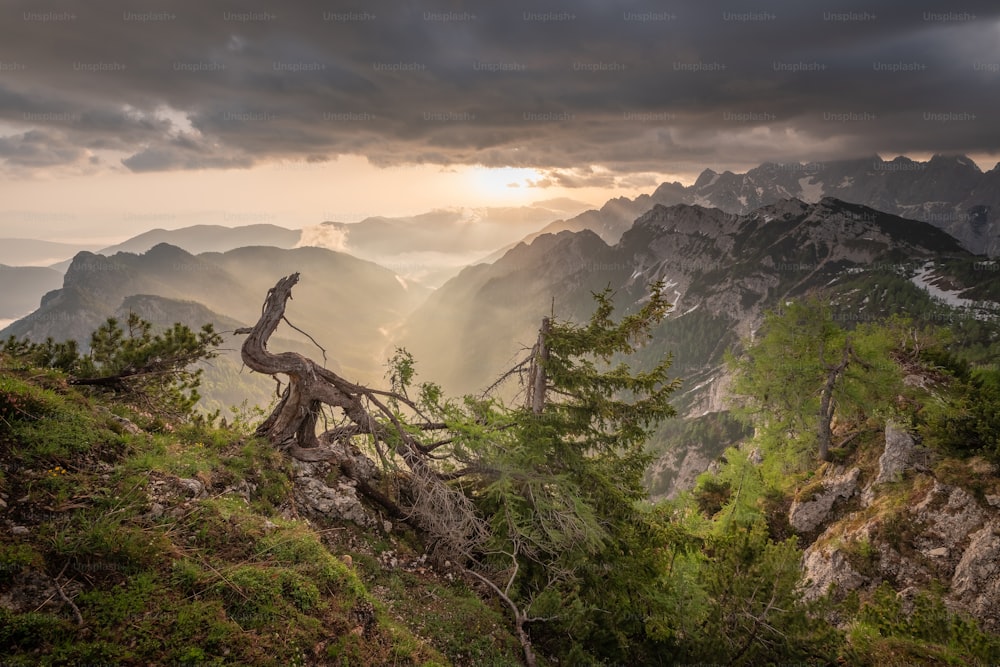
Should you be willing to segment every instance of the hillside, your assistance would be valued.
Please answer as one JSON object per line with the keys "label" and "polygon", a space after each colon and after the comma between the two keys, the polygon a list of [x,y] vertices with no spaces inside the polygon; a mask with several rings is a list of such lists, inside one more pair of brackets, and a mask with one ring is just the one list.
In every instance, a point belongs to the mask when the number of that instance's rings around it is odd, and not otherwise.
{"label": "hillside", "polygon": [[[204,322],[189,322],[187,316],[203,317],[217,324],[220,331],[232,330],[234,323],[248,323],[257,319],[259,301],[278,277],[299,269],[308,276],[301,289],[313,304],[322,304],[295,314],[297,326],[310,334],[327,349],[337,349],[337,361],[350,376],[370,379],[380,377],[390,344],[389,332],[425,295],[426,289],[405,284],[394,273],[372,263],[322,248],[284,249],[260,246],[196,255],[176,247],[162,243],[141,254],[121,252],[110,256],[79,252],[66,272],[62,288],[47,294],[35,312],[0,331],[0,337],[14,336],[39,341],[49,336],[57,340],[75,339],[86,347],[90,333],[108,317],[120,312],[126,300],[137,295],[153,295],[179,303],[195,301],[208,311],[188,311],[174,307],[159,315],[149,312],[153,324],[169,327],[176,320],[198,327]],[[292,332],[289,337],[301,345],[314,345],[306,336]]]}
{"label": "hillside", "polygon": [[[391,518],[369,501],[347,469],[330,462],[303,463],[253,434],[262,413],[245,413],[223,428],[199,418],[176,421],[136,409],[117,395],[72,386],[63,372],[33,367],[12,350],[0,352],[0,558],[0,659],[11,665],[109,664],[400,665],[523,665],[509,609],[467,571],[468,563],[435,557],[434,540],[405,517]],[[878,390],[855,411],[846,400],[834,428],[839,443],[823,463],[770,436],[768,421],[790,415],[761,403],[755,439],[727,452],[688,495],[654,505],[636,503],[644,532],[622,535],[636,551],[569,562],[561,575],[599,593],[592,610],[541,595],[528,630],[541,666],[602,663],[596,656],[620,656],[632,664],[664,665],[695,662],[747,665],[778,659],[809,665],[988,665],[1000,658],[1000,589],[996,587],[1000,542],[1000,424],[989,404],[1000,405],[1000,372],[974,369],[939,349],[931,332],[912,342],[891,325],[855,334],[866,363],[851,381],[877,379]],[[581,638],[569,638],[559,622],[564,613],[604,620],[586,624]],[[606,497],[601,523],[618,526],[623,508]],[[390,464],[378,485],[389,492],[407,478]],[[967,398],[976,421],[948,422]],[[541,459],[533,464],[540,477],[556,462]],[[534,553],[532,563],[546,568],[550,555]],[[644,612],[607,615],[611,606]],[[629,631],[609,643],[607,629]],[[564,422],[552,418],[538,421],[548,429]],[[794,368],[781,356],[779,373]]]}
{"label": "hillside", "polygon": [[[825,601],[824,619],[846,630],[850,644],[873,651],[861,664],[948,664],[950,647],[983,646],[973,627],[949,614],[970,614],[987,633],[1000,630],[1000,590],[996,585],[1000,524],[1000,374],[995,365],[973,365],[943,347],[949,333],[940,327],[918,328],[911,319],[873,318],[853,329],[835,319],[835,306],[815,298],[789,304],[786,310],[769,313],[755,340],[732,361],[734,405],[754,432],[740,446],[727,449],[699,479],[690,497],[712,521],[765,521],[772,536],[793,539],[804,548],[801,570],[806,600]],[[993,645],[971,663],[988,665],[1000,655],[1000,646]]]}
{"label": "hillside", "polygon": [[[252,424],[243,420],[225,429],[194,425],[167,427],[162,421],[83,394],[67,385],[65,376],[14,366],[5,358],[0,373],[0,577],[0,660],[9,665],[117,664],[366,665],[517,665],[517,642],[507,633],[502,611],[480,601],[474,590],[443,567],[425,561],[409,533],[358,504],[351,488],[335,480],[335,474],[296,465],[252,434]],[[325,488],[331,500],[303,493],[307,484],[312,493]]]}

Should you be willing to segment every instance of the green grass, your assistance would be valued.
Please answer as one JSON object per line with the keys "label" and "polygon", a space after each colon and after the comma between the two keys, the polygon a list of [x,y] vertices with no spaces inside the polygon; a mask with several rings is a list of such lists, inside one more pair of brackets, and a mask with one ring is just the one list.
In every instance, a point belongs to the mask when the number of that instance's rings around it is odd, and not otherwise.
{"label": "green grass", "polygon": [[[519,649],[502,614],[467,590],[442,598],[443,609],[436,615],[424,580],[406,579],[391,605],[369,592],[385,572],[361,571],[341,559],[352,548],[360,561],[382,551],[411,549],[409,533],[375,534],[353,527],[314,525],[295,515],[290,461],[248,429],[176,424],[106,405],[68,385],[59,373],[9,368],[0,372],[0,489],[10,506],[1,512],[28,530],[24,535],[0,534],[0,594],[21,602],[0,609],[0,663],[11,665],[123,664],[284,665],[336,664],[362,667],[380,665],[518,664]],[[126,418],[144,429],[140,434],[127,433],[112,415]],[[204,492],[195,497],[180,480],[197,480]],[[328,537],[350,533],[351,545],[331,543]],[[469,662],[472,655],[488,657],[494,662]]]}

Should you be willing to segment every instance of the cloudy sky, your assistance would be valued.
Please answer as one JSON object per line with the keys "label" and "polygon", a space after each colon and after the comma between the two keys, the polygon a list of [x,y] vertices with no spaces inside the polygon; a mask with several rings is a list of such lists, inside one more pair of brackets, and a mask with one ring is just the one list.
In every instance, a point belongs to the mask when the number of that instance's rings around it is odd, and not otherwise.
{"label": "cloudy sky", "polygon": [[146,229],[209,222],[231,225],[262,221],[297,228],[330,219],[352,221],[371,215],[409,215],[438,208],[521,205],[559,197],[599,205],[609,197],[649,192],[662,180],[692,181],[703,168],[743,170],[765,161],[809,161],[873,155],[925,157],[935,153],[966,153],[988,170],[1000,159],[1000,6],[995,0],[878,2],[782,1],[637,2],[612,0],[369,2],[151,0],[60,2],[6,0],[0,7],[0,236],[116,240]]}

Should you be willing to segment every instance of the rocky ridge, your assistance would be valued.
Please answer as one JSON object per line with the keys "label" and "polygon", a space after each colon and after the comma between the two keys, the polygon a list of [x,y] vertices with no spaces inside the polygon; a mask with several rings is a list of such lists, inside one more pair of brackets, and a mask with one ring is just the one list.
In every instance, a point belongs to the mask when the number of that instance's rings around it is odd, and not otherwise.
{"label": "rocky ridge", "polygon": [[705,169],[692,185],[685,186],[678,182],[664,183],[649,195],[611,200],[600,209],[586,212],[568,220],[554,222],[541,232],[592,229],[612,245],[629,228],[633,219],[657,204],[667,206],[683,204],[717,208],[729,213],[745,215],[759,208],[793,197],[813,204],[828,196],[907,218],[929,223],[955,237],[971,252],[996,256],[1000,251],[1000,165],[984,173],[969,157],[961,155],[936,155],[926,162],[900,157],[888,161],[874,155],[850,160],[801,163],[764,163],[743,173]]}

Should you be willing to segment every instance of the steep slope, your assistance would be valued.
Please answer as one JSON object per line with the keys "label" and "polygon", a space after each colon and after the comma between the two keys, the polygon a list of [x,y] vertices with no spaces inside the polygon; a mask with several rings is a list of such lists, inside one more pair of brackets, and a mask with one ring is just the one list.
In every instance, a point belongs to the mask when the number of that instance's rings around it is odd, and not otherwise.
{"label": "steep slope", "polygon": [[253,435],[253,425],[243,421],[230,428],[177,423],[167,430],[161,420],[68,385],[65,374],[24,366],[0,355],[0,527],[0,662],[9,665],[350,665],[359,667],[493,664],[518,665],[519,647],[501,607],[481,599],[473,585],[419,552],[411,536],[361,503],[355,490],[329,465],[293,464],[274,447]]}
{"label": "steep slope", "polygon": [[807,596],[812,599],[831,591],[838,600],[852,594],[873,595],[883,585],[912,598],[916,591],[939,586],[949,608],[973,615],[991,632],[1000,631],[1000,588],[996,578],[1000,548],[1000,489],[996,465],[981,458],[959,459],[922,447],[910,432],[890,423],[868,452],[863,448],[838,466],[826,465],[809,485],[802,485],[788,509],[790,527],[801,534],[808,545],[803,557],[804,579],[808,580]]}
{"label": "steep slope", "polygon": [[531,244],[519,243],[494,264],[481,264],[467,268],[436,291],[407,319],[399,337],[402,343],[418,359],[418,371],[422,378],[442,383],[452,392],[475,392],[485,387],[494,375],[508,368],[522,351],[533,343],[541,318],[553,310],[560,315],[579,319],[587,316],[593,302],[589,295],[611,284],[620,284],[627,276],[628,267],[617,263],[614,250],[591,231],[573,232],[540,235]]}

